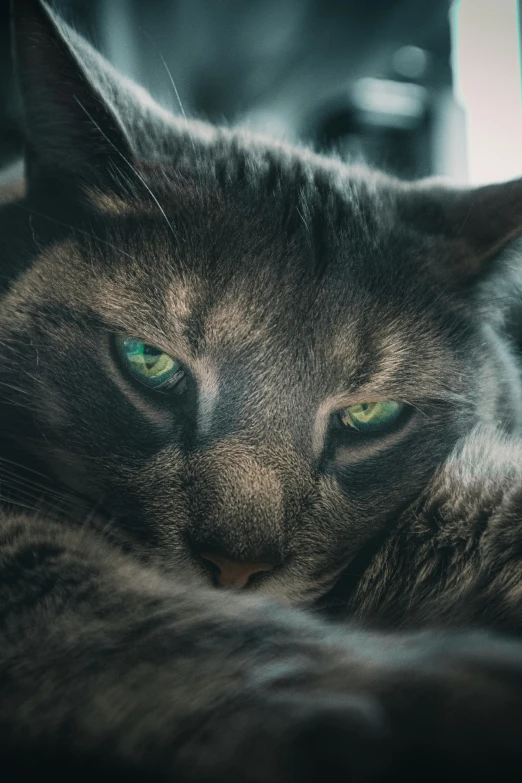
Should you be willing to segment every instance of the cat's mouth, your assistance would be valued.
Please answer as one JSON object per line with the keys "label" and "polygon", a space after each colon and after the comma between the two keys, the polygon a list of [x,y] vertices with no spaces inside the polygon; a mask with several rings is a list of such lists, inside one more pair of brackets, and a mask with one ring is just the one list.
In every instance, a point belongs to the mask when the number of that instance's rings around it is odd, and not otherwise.
{"label": "cat's mouth", "polygon": [[214,573],[210,575],[210,582],[218,589],[228,589],[245,591],[250,594],[260,595],[281,604],[306,608],[313,606],[329,593],[345,569],[344,565],[326,574],[322,572],[320,577],[308,574],[304,565],[297,556],[289,555],[285,561],[274,568],[261,563],[236,562],[228,566],[228,570],[219,574],[216,565]]}

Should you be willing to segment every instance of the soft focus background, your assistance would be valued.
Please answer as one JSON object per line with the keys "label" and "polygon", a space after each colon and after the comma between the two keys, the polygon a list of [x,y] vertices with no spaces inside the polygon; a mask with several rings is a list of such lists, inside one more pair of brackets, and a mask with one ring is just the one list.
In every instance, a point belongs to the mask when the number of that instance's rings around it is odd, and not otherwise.
{"label": "soft focus background", "polygon": [[[147,87],[156,99],[179,113],[181,103],[187,114],[219,122],[245,124],[255,130],[291,141],[305,141],[320,150],[334,149],[348,158],[367,161],[407,179],[436,173],[475,183],[505,179],[522,174],[522,112],[520,74],[520,0],[367,0],[55,0],[52,6],[85,35],[122,71]],[[22,140],[18,103],[10,57],[8,0],[0,0],[0,168],[12,167],[21,152]]]}

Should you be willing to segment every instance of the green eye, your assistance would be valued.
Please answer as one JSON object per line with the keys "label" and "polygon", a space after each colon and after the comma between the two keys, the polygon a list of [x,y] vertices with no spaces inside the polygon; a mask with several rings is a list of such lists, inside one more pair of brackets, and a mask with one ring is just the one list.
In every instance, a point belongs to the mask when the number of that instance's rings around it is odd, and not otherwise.
{"label": "green eye", "polygon": [[384,401],[361,403],[350,406],[339,411],[339,418],[342,424],[345,426],[361,432],[378,432],[385,429],[391,424],[397,420],[405,408],[404,404],[389,400]]}
{"label": "green eye", "polygon": [[130,373],[140,381],[151,387],[159,387],[173,380],[180,380],[183,376],[183,369],[180,362],[158,348],[134,338],[117,338],[117,344],[118,350],[123,361]]}

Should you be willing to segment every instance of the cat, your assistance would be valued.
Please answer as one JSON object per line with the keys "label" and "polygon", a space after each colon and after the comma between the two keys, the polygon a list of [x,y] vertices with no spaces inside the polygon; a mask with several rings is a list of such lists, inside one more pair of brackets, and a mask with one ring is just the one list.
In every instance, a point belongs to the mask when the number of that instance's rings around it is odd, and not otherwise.
{"label": "cat", "polygon": [[40,0],[13,2],[14,44],[25,119],[25,179],[0,208],[0,493],[0,770],[7,781],[44,773],[57,780],[111,778],[222,782],[354,781],[429,779],[507,779],[522,760],[522,664],[520,583],[522,471],[518,233],[522,232],[522,181],[464,190],[436,181],[408,183],[302,149],[172,116],[115,71]]}

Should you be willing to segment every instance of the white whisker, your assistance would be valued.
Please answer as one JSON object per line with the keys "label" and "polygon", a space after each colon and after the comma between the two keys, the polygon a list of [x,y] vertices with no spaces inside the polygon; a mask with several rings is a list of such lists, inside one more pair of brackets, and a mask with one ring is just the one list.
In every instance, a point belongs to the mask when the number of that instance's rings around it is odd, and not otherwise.
{"label": "white whisker", "polygon": [[173,236],[176,237],[175,232],[163,208],[155,195],[141,174],[136,168],[106,135],[98,124],[79,100],[75,95],[74,97],[81,109],[85,112],[87,116],[109,144],[128,166],[138,178],[145,188],[157,206],[161,213]]}

